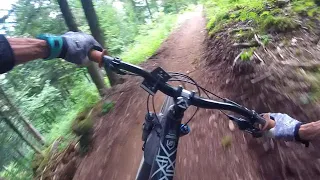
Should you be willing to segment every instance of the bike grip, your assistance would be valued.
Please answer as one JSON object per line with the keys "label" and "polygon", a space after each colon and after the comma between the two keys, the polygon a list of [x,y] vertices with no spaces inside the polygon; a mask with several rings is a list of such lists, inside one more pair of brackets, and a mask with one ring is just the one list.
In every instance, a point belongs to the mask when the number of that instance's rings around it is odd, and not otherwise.
{"label": "bike grip", "polygon": [[103,58],[106,53],[106,50],[101,51],[103,52],[95,50],[91,50],[89,53],[89,56],[88,56],[90,60],[95,62],[99,64],[100,68],[102,66],[103,62]]}
{"label": "bike grip", "polygon": [[263,125],[262,130],[269,130],[273,128],[274,126],[275,128],[276,123],[269,115],[269,118],[266,114],[262,114],[264,115],[260,118],[263,118],[265,122],[264,127]]}

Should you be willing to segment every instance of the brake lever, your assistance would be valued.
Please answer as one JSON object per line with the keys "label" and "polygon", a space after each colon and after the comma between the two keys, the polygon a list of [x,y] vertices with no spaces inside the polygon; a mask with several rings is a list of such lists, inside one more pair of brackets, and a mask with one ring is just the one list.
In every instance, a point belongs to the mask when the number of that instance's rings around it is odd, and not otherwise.
{"label": "brake lever", "polygon": [[246,132],[250,133],[254,138],[257,138],[262,137],[263,133],[262,132],[259,128],[257,128],[249,121],[242,118],[233,116],[231,115],[227,115],[229,119],[236,123],[239,129]]}
{"label": "brake lever", "polygon": [[111,62],[113,63],[105,63],[104,65],[106,70],[107,69],[112,70],[114,72],[120,75],[126,75],[127,73],[114,66],[114,65],[118,65],[121,61],[121,59],[116,57],[117,58],[112,59]]}
{"label": "brake lever", "polygon": [[[262,117],[256,112],[254,110],[250,110],[247,108],[239,104],[238,104],[235,102],[226,98],[224,98],[223,101],[227,103],[230,103],[239,107],[239,108],[243,108],[245,110],[250,111],[251,115],[251,118],[250,116],[249,120],[252,125],[252,126],[257,123],[258,124],[262,125],[264,127],[266,123],[266,120]],[[272,124],[266,124],[269,125],[265,128],[271,129],[274,125],[274,123],[270,123]],[[259,128],[254,128],[257,129]]]}

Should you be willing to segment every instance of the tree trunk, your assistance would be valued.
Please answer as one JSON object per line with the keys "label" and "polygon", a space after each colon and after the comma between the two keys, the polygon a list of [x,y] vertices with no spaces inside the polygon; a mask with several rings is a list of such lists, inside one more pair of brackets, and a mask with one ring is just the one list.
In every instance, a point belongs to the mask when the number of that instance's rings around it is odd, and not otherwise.
{"label": "tree trunk", "polygon": [[30,147],[36,152],[40,154],[42,154],[42,152],[25,137],[19,130],[11,121],[11,120],[6,117],[1,113],[3,112],[0,112],[0,117],[18,136]]}
{"label": "tree trunk", "polygon": [[[100,94],[101,96],[105,95],[103,93],[106,87],[104,81],[103,77],[99,69],[97,64],[93,62],[90,62],[87,68],[88,71]],[[78,27],[75,21],[68,4],[66,0],[58,0],[58,3],[60,7],[60,9],[67,25],[70,31],[79,31]],[[109,78],[110,79],[109,75],[107,74]]]}
{"label": "tree trunk", "polygon": [[87,73],[84,72],[83,74],[89,83],[93,83],[92,82],[88,76]]}
{"label": "tree trunk", "polygon": [[22,121],[24,125],[28,132],[32,134],[35,139],[36,139],[43,145],[45,144],[45,140],[43,136],[41,135],[39,131],[37,131],[35,127],[24,117],[21,115],[19,111],[16,107],[7,96],[1,87],[0,88],[0,95],[1,93],[3,98],[6,102],[8,106],[9,105],[10,107],[10,111],[13,111],[18,117],[20,121]]}
{"label": "tree trunk", "polygon": [[[92,71],[97,68],[98,68],[98,64],[94,63],[92,63],[88,66],[91,68],[88,68],[88,72],[90,73],[92,81],[97,85],[97,84],[100,85],[96,87],[100,87],[104,86],[105,87],[105,85],[102,74],[100,73],[95,72],[97,71]],[[98,88],[100,94],[103,95],[105,91],[104,92],[105,88],[103,88]],[[102,81],[99,80],[102,79]]]}
{"label": "tree trunk", "polygon": [[[82,6],[87,20],[93,37],[104,47],[106,47],[105,44],[105,39],[100,27],[97,15],[93,6],[92,0],[81,0]],[[117,75],[113,72],[107,69],[105,69],[110,82],[111,86],[122,83],[122,79]]]}
{"label": "tree trunk", "polygon": [[148,0],[145,0],[146,4],[146,7],[149,13],[150,17],[150,19],[152,19],[152,15],[149,5]]}
{"label": "tree trunk", "polygon": [[79,30],[77,25],[72,14],[68,4],[67,0],[57,0],[61,11],[64,18],[66,24],[70,31],[78,32]]}

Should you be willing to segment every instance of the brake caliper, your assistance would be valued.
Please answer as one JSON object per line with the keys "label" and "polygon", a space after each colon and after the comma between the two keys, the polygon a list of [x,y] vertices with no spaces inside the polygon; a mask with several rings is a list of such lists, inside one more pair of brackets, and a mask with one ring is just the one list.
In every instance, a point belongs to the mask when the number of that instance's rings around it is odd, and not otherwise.
{"label": "brake caliper", "polygon": [[151,132],[154,125],[153,121],[155,117],[155,114],[150,112],[147,112],[146,116],[145,117],[145,123],[144,121],[143,126],[142,131],[143,129],[142,136],[142,141],[146,141],[148,137]]}

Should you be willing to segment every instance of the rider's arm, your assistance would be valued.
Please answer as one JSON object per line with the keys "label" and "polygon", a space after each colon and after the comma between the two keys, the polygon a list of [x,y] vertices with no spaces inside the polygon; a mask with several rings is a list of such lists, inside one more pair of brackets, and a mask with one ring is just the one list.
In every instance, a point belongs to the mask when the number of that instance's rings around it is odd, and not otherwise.
{"label": "rider's arm", "polygon": [[315,139],[320,137],[320,121],[312,122],[304,124],[301,122],[293,118],[286,114],[278,113],[269,113],[267,114],[263,114],[264,118],[275,121],[275,127],[266,132],[266,134],[276,138],[278,139],[282,139],[290,141],[303,141],[301,142],[315,140]]}
{"label": "rider's arm", "polygon": [[0,35],[0,74],[9,71],[16,65],[24,63],[32,60],[39,59],[47,59],[62,58],[70,62],[77,64],[84,64],[90,61],[87,57],[90,50],[94,49],[102,51],[101,45],[90,35],[80,32],[69,32],[61,36],[45,35],[40,35],[39,39],[25,38],[10,38],[6,39],[3,35]]}
{"label": "rider's arm", "polygon": [[315,121],[317,122],[313,122],[301,125],[299,129],[299,135],[301,139],[311,141],[316,139],[320,139],[320,121]]}
{"label": "rider's arm", "polygon": [[8,41],[13,51],[13,52],[15,59],[15,65],[24,63],[32,60],[39,59],[45,59],[49,54],[49,48],[45,40],[36,39],[28,38],[7,38]]}

